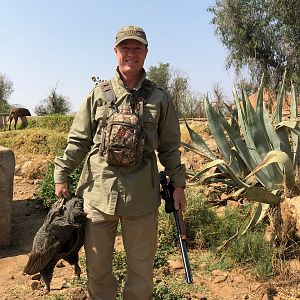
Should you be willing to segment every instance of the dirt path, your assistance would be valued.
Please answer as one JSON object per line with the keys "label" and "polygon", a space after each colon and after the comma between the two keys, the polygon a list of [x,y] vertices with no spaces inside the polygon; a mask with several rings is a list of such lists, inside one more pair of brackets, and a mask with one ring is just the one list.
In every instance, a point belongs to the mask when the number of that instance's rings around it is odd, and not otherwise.
{"label": "dirt path", "polygon": [[[59,264],[60,268],[56,268],[51,286],[51,291],[50,295],[44,295],[38,280],[33,280],[31,276],[24,276],[22,273],[28,259],[28,253],[30,252],[34,235],[43,222],[46,212],[45,210],[41,210],[32,200],[34,197],[35,185],[33,181],[28,181],[24,180],[20,177],[15,177],[12,225],[12,245],[0,251],[0,300],[4,300],[19,299],[23,300],[40,299],[84,299],[82,290],[67,284],[68,280],[74,276],[73,270],[67,263]],[[281,286],[277,281],[262,282],[258,282],[244,270],[235,270],[231,272],[226,272],[219,270],[215,270],[209,274],[199,271],[194,273],[194,285],[204,286],[203,293],[191,294],[191,299],[215,300],[248,299],[257,300],[300,299],[300,283],[296,281],[287,286],[286,282]],[[174,276],[183,276],[183,270],[170,266],[171,272],[174,272]],[[58,298],[61,294],[68,295],[64,298]],[[198,254],[190,253],[193,255],[202,255],[200,251]]]}

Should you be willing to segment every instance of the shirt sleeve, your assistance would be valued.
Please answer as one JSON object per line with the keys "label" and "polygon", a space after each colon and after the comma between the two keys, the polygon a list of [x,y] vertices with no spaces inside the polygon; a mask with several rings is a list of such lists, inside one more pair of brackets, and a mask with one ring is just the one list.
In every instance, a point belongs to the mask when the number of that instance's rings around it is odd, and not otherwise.
{"label": "shirt sleeve", "polygon": [[159,134],[158,153],[158,157],[161,163],[165,168],[165,174],[171,178],[174,187],[185,187],[186,183],[185,178],[185,165],[181,163],[181,154],[179,150],[181,140],[179,122],[173,103],[170,99],[166,98],[163,102],[161,108],[161,114],[159,124]]}
{"label": "shirt sleeve", "polygon": [[68,139],[67,146],[63,154],[63,156],[55,158],[54,181],[56,183],[64,183],[68,181],[68,177],[72,171],[76,169],[85,157],[90,150],[93,143],[93,138],[97,125],[95,119],[95,113],[96,107],[94,99],[94,92],[92,91],[85,101],[76,115],[68,135]]}

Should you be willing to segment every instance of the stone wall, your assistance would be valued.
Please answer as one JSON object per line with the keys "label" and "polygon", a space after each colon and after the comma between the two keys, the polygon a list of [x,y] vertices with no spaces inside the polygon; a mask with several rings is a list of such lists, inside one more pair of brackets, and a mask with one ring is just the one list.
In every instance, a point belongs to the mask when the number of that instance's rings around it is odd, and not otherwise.
{"label": "stone wall", "polygon": [[13,151],[7,148],[0,146],[0,247],[6,246],[10,244],[11,240],[11,224],[12,208],[13,188],[13,184],[15,164],[15,157]]}

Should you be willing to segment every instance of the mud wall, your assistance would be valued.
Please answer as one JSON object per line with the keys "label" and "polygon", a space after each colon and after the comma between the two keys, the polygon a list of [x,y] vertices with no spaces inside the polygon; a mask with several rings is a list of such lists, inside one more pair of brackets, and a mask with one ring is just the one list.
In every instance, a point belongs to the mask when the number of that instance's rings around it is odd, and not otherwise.
{"label": "mud wall", "polygon": [[11,240],[11,223],[12,209],[13,187],[13,183],[15,164],[15,157],[13,151],[7,148],[0,146],[0,247],[6,246],[10,244]]}

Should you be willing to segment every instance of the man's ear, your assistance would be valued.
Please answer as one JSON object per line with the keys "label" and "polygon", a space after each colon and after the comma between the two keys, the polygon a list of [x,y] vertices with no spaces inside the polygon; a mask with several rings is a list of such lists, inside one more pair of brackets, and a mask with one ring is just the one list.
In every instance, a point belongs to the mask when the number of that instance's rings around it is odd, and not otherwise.
{"label": "man's ear", "polygon": [[115,54],[117,54],[117,48],[115,46],[114,49]]}

